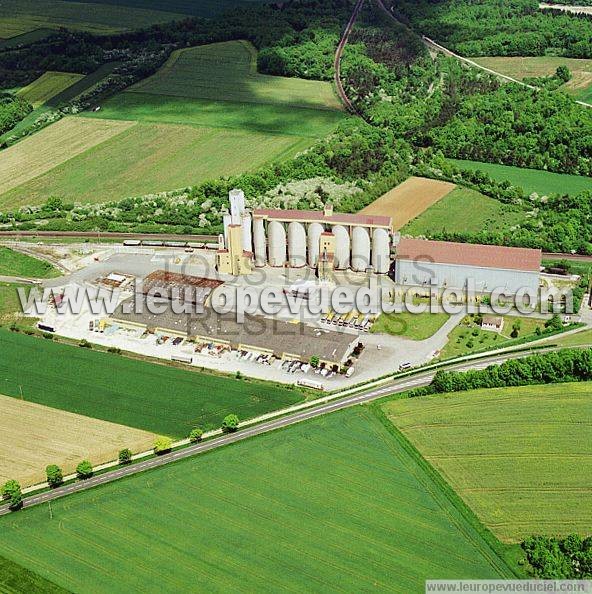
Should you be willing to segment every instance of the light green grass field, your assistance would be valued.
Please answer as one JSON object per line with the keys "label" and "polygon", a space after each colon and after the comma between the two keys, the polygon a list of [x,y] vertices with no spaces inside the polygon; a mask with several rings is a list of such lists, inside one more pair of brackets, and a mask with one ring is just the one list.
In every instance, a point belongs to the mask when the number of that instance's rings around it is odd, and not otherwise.
{"label": "light green grass field", "polygon": [[[195,48],[176,54],[162,70],[141,84],[148,92],[123,92],[102,104],[100,111],[84,113],[76,119],[82,122],[114,120],[139,123],[128,130],[50,169],[45,169],[34,178],[8,188],[0,196],[0,205],[7,209],[26,204],[42,204],[51,196],[58,196],[68,202],[103,202],[131,196],[178,189],[208,180],[254,170],[265,164],[291,158],[331,132],[346,115],[339,110],[331,86],[325,83],[261,76],[254,72],[254,49],[243,41]],[[55,124],[35,135],[38,140],[50,135]],[[185,97],[167,94],[174,83],[176,93],[185,93]],[[63,100],[67,90],[55,97],[53,101]],[[217,99],[195,98],[208,93]],[[30,154],[29,159],[33,165],[37,155]],[[83,84],[86,78],[70,88]],[[228,92],[235,86],[235,94]]]}
{"label": "light green grass field", "polygon": [[405,312],[403,313],[381,314],[371,328],[372,333],[383,333],[409,338],[415,340],[424,340],[434,335],[446,322],[449,318],[449,314],[434,314],[426,313],[418,315]]}
{"label": "light green grass field", "polygon": [[271,159],[288,158],[309,145],[307,140],[293,136],[279,136],[229,129],[218,129],[143,123],[138,124],[1,196],[0,203],[7,205],[44,203],[49,196],[58,196],[69,202],[103,202],[131,195],[140,195],[161,190],[169,190],[196,184],[207,179],[241,173],[263,165]]}
{"label": "light green grass field", "polygon": [[563,535],[573,532],[589,535],[592,518],[592,384],[580,383],[483,390],[393,401],[382,407],[387,415],[428,461],[434,466],[488,527],[501,539],[514,542],[534,534]]}
{"label": "light green grass field", "polygon": [[60,72],[56,72],[48,71],[29,85],[19,90],[18,95],[30,102],[35,108],[45,104],[51,99],[84,78],[85,75]]}
{"label": "light green grass field", "polygon": [[477,63],[518,80],[525,78],[547,76],[553,75],[559,66],[566,65],[572,74],[572,79],[560,88],[575,98],[582,101],[592,101],[592,60],[549,56],[543,57],[484,57],[472,58]]}
{"label": "light green grass field", "polygon": [[257,72],[257,52],[251,44],[245,41],[231,41],[175,51],[166,64],[154,75],[132,86],[128,91],[161,95],[249,103],[263,103],[320,109],[330,109],[339,110],[341,106],[330,83],[275,76],[262,75]]}
{"label": "light green grass field", "polygon": [[523,218],[523,213],[516,208],[498,201],[473,190],[466,188],[459,187],[430,207],[426,211],[403,227],[401,231],[402,235],[426,236],[431,233],[441,231],[475,233],[481,231],[498,231],[519,223]]}
{"label": "light green grass field", "polygon": [[592,330],[584,330],[584,331],[568,335],[569,336],[560,337],[553,341],[555,343],[566,347],[579,346],[585,346],[592,345]]}
{"label": "light green grass field", "polygon": [[520,325],[518,339],[534,336],[537,327],[543,330],[545,321],[532,317],[504,316],[504,325],[501,334],[491,331],[483,330],[475,324],[472,317],[468,316],[449,334],[447,343],[440,353],[440,359],[445,359],[457,357],[492,348],[502,348],[505,342],[511,340],[512,327],[517,321]]}
{"label": "light green grass field", "polygon": [[0,276],[17,276],[29,278],[51,278],[60,276],[59,271],[47,262],[18,252],[5,247],[0,246]]}
{"label": "light green grass field", "polygon": [[243,103],[231,101],[219,101],[140,93],[125,92],[103,103],[99,112],[85,112],[84,117],[131,120],[153,123],[203,126],[213,128],[227,128],[260,134],[287,135],[309,139],[309,146],[314,139],[328,135],[344,117],[341,112],[317,109],[308,109],[269,104]]}
{"label": "light green grass field", "polygon": [[0,37],[7,38],[40,29],[57,29],[61,27],[98,34],[106,34],[141,28],[154,24],[168,22],[185,18],[183,14],[146,9],[141,7],[133,7],[105,4],[90,4],[58,0],[3,0],[0,16]]}
{"label": "light green grass field", "polygon": [[568,194],[576,194],[585,190],[592,190],[592,178],[583,176],[556,173],[488,163],[451,159],[460,169],[480,170],[487,174],[496,181],[508,181],[524,190],[529,194],[535,192],[542,196],[553,193]]}
{"label": "light green grass field", "polygon": [[22,310],[17,291],[20,288],[26,291],[30,290],[30,286],[14,284],[12,283],[0,282],[0,325],[8,325],[15,322],[20,326],[32,326],[36,324],[37,319],[29,317],[22,317]]}
{"label": "light green grass field", "polygon": [[423,592],[426,578],[500,578],[508,575],[508,569],[423,470],[367,408],[358,407],[262,436],[218,451],[54,502],[50,521],[46,507],[33,508],[0,520],[0,554],[73,591],[86,591],[91,583],[93,592],[180,592],[184,591],[267,592],[395,592],[407,594]]}
{"label": "light green grass field", "polygon": [[0,330],[0,393],[20,398],[20,385],[25,400],[173,437],[186,437],[193,426],[199,425],[206,429],[219,427],[224,416],[233,412],[244,420],[302,401],[304,397],[300,391],[265,382],[238,380],[233,378],[210,375],[88,350]]}

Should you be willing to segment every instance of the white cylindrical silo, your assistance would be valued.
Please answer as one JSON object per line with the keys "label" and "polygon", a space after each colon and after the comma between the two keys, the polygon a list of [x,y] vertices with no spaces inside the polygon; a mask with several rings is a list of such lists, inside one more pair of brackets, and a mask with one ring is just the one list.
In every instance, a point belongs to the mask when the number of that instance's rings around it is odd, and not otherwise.
{"label": "white cylindrical silo", "polygon": [[375,229],[373,233],[372,258],[372,264],[376,273],[384,274],[388,273],[390,266],[390,239],[388,231],[384,229]]}
{"label": "white cylindrical silo", "polygon": [[231,224],[232,220],[230,214],[224,214],[223,217],[224,238],[225,242],[225,246],[228,247],[228,228]]}
{"label": "white cylindrical silo", "polygon": [[246,212],[243,212],[242,217],[242,227],[243,249],[248,252],[253,252],[252,222],[252,218],[250,214]]}
{"label": "white cylindrical silo", "polygon": [[311,223],[308,228],[308,263],[311,268],[317,268],[320,248],[320,238],[324,230],[323,226],[319,223]]}
{"label": "white cylindrical silo", "polygon": [[368,229],[361,227],[354,227],[352,233],[352,253],[351,266],[354,271],[363,272],[371,265],[371,243]]}
{"label": "white cylindrical silo", "polygon": [[271,221],[268,227],[269,249],[269,264],[273,267],[284,267],[286,260],[286,249],[287,245],[286,238],[286,233],[284,225],[280,222],[276,221]]}
{"label": "white cylindrical silo", "polygon": [[288,255],[290,267],[298,268],[306,266],[306,259],[307,239],[305,227],[302,223],[294,221],[288,225]]}
{"label": "white cylindrical silo", "polygon": [[335,269],[339,270],[348,269],[350,262],[350,237],[346,228],[341,225],[333,226],[332,231],[335,237]]}
{"label": "white cylindrical silo", "polygon": [[267,245],[263,218],[255,218],[253,221],[253,236],[255,260],[255,265],[262,268],[267,262]]}

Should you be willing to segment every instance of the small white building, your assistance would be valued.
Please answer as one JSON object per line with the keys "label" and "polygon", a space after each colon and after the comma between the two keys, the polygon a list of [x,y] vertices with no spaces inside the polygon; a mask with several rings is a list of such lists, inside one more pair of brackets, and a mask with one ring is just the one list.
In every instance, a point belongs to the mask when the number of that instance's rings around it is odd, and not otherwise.
{"label": "small white building", "polygon": [[504,324],[504,319],[500,316],[485,316],[482,320],[481,326],[482,330],[490,331],[498,333],[498,334],[502,332]]}

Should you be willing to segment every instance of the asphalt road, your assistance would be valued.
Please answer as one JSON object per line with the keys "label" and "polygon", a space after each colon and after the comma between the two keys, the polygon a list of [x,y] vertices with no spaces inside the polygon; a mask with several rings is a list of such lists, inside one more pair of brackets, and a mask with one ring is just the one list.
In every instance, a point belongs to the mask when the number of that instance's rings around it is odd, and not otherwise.
{"label": "asphalt road", "polygon": [[[429,371],[415,376],[394,380],[389,384],[309,409],[266,422],[226,435],[164,455],[98,475],[86,480],[74,483],[24,499],[24,508],[33,507],[75,493],[83,491],[152,469],[156,468],[253,437],[327,414],[415,388],[428,385],[432,381],[435,371]],[[523,357],[529,353],[509,353],[447,367],[447,370],[465,371],[471,369],[482,369],[492,364],[501,363],[507,359]],[[11,513],[7,504],[0,506],[0,517]],[[554,346],[546,350],[555,350]]]}

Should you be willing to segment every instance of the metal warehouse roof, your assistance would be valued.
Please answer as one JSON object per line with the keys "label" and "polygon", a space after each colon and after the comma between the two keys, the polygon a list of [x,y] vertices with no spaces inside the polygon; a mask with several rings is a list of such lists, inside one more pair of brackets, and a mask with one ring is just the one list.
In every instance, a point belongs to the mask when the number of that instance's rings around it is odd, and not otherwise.
{"label": "metal warehouse roof", "polygon": [[[237,322],[235,313],[219,314],[208,308],[199,314],[174,313],[170,300],[160,298],[158,302],[166,310],[158,314],[150,313],[145,303],[137,311],[133,304],[133,297],[120,304],[112,316],[112,320],[192,336],[207,337],[214,341],[220,341],[235,345],[239,345],[300,357],[304,360],[316,355],[323,360],[341,363],[359,340],[357,336],[341,332],[322,330],[300,323],[296,324],[254,315],[245,315],[244,323]],[[138,295],[139,300],[146,298]]]}
{"label": "metal warehouse roof", "polygon": [[327,217],[323,211],[299,210],[263,209],[257,209],[253,211],[254,218],[262,218],[286,222],[296,221],[301,222],[318,222],[332,224],[352,225],[372,227],[390,228],[392,223],[391,217],[385,216],[342,213],[334,213]]}
{"label": "metal warehouse roof", "polygon": [[401,239],[396,251],[396,259],[401,260],[409,260],[488,268],[515,270],[530,272],[539,272],[542,259],[542,251],[535,249],[509,247],[423,240],[417,239]]}

